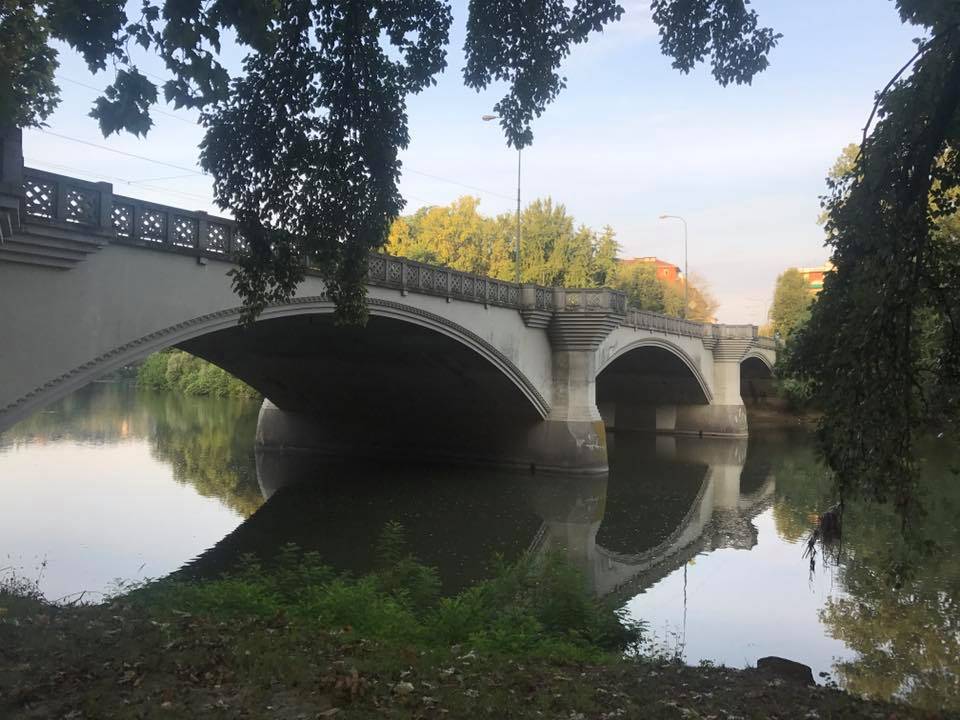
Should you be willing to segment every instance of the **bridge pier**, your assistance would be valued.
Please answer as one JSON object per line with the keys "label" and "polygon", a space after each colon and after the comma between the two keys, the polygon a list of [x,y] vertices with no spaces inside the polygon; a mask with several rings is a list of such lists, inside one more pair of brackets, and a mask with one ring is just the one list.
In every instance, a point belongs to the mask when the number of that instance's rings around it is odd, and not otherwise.
{"label": "bridge pier", "polygon": [[556,471],[568,470],[605,472],[608,467],[606,432],[595,398],[595,359],[594,352],[555,350],[552,357],[553,375],[553,402],[548,417],[531,429],[527,440],[532,464],[538,468]]}
{"label": "bridge pier", "polygon": [[549,471],[605,472],[609,469],[605,425],[597,404],[596,381],[598,370],[597,350],[604,339],[624,320],[623,296],[608,292],[553,289],[553,306],[561,309],[553,313],[547,327],[552,356],[551,407],[545,420],[533,428],[527,438],[532,465]]}

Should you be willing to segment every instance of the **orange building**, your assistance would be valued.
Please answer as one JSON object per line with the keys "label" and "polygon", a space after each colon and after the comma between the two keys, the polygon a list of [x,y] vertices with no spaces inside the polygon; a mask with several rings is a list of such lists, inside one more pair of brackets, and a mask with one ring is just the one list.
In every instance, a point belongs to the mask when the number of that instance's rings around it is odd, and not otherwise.
{"label": "orange building", "polygon": [[809,291],[813,294],[817,294],[823,287],[823,281],[826,274],[834,269],[831,262],[827,261],[822,267],[798,268],[798,270],[802,276],[806,284]]}
{"label": "orange building", "polygon": [[671,282],[675,282],[679,280],[681,276],[681,270],[679,266],[673,264],[652,256],[629,259],[621,261],[623,265],[628,266],[639,264],[646,264],[655,266],[656,275],[659,279]]}

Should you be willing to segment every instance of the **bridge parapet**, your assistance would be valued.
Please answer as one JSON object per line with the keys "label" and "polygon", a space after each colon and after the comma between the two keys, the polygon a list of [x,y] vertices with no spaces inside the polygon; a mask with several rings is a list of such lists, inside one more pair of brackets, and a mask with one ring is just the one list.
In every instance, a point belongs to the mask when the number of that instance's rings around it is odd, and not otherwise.
{"label": "bridge parapet", "polygon": [[58,225],[65,229],[96,234],[111,242],[165,250],[209,253],[215,257],[223,257],[242,250],[245,246],[234,221],[198,211],[191,211],[113,194],[111,183],[93,183],[58,174],[24,167],[21,200],[21,216],[24,223],[40,223],[46,225]]}

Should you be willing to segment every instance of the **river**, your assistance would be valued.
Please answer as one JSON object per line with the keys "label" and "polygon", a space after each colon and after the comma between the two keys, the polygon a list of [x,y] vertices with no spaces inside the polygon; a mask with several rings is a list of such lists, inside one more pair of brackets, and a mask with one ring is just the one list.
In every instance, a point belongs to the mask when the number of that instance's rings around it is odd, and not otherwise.
{"label": "river", "polygon": [[[936,546],[924,553],[902,541],[896,520],[887,509],[855,504],[846,509],[844,543],[811,563],[802,553],[813,515],[829,506],[829,482],[805,430],[755,432],[748,441],[680,439],[620,433],[611,436],[609,477],[566,478],[444,466],[353,462],[306,456],[253,453],[258,403],[147,392],[120,383],[96,383],[0,434],[0,574],[32,579],[49,599],[97,600],[130,584],[177,571],[198,577],[220,573],[245,552],[268,557],[287,541],[317,551],[335,567],[362,573],[371,566],[373,545],[384,524],[395,519],[405,526],[415,554],[439,568],[446,589],[454,591],[483,577],[493,557],[561,549],[580,568],[591,588],[647,623],[653,651],[692,663],[707,662],[743,667],[770,653],[795,659],[849,690],[879,697],[898,696],[925,707],[960,709],[960,508],[959,455],[954,444],[931,438],[924,446],[925,534]],[[897,588],[887,572],[896,560],[909,571]]]}

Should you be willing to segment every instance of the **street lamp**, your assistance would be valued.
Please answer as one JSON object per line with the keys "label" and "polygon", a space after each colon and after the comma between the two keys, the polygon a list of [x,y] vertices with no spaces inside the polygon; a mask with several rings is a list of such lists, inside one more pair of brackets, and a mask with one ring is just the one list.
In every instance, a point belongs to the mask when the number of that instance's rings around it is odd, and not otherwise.
{"label": "street lamp", "polygon": [[[516,235],[515,248],[515,271],[517,285],[521,283],[521,198],[520,192],[521,180],[521,150],[518,146],[517,185]],[[484,114],[481,119],[487,122],[493,120],[500,119],[498,115]]]}
{"label": "street lamp", "polygon": [[659,216],[659,220],[672,219],[680,220],[683,224],[684,234],[684,299],[683,318],[686,319],[688,311],[688,287],[689,283],[688,264],[687,239],[688,235],[687,230],[687,221],[682,217],[674,215],[663,214]]}

